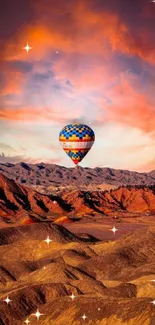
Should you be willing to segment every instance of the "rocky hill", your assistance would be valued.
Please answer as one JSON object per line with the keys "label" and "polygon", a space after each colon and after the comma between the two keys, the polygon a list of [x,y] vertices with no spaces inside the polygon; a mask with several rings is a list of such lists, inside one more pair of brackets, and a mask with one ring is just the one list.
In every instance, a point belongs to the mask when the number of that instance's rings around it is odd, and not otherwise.
{"label": "rocky hill", "polygon": [[[0,325],[24,324],[27,319],[33,324],[37,323],[36,311],[40,312],[38,324],[47,325],[51,324],[60,325],[79,325],[85,323],[89,325],[98,325],[129,324],[133,325],[154,324],[155,316],[155,308],[153,304],[155,293],[155,277],[154,273],[155,267],[155,228],[150,228],[138,231],[133,234],[129,234],[116,241],[108,242],[85,241],[68,232],[65,228],[47,223],[21,227],[4,229],[0,231],[1,242],[0,247]],[[49,245],[44,241],[47,236],[52,240]],[[9,303],[5,303],[6,298],[10,299]]]}
{"label": "rocky hill", "polygon": [[110,191],[97,191],[91,192],[87,191],[71,191],[65,190],[59,195],[47,195],[39,193],[31,188],[18,184],[14,180],[10,180],[2,174],[0,174],[0,221],[8,223],[27,223],[30,221],[39,221],[48,220],[56,215],[61,216],[67,215],[71,217],[74,215],[74,219],[77,216],[81,217],[84,215],[107,215],[116,214],[120,215],[133,213],[138,214],[150,212],[153,214],[155,213],[155,191],[154,187],[134,186],[121,187]]}
{"label": "rocky hill", "polygon": [[0,172],[9,178],[14,180],[21,184],[24,184],[30,186],[37,186],[37,189],[44,189],[49,190],[57,187],[66,187],[66,186],[82,188],[88,190],[88,186],[89,188],[94,190],[96,188],[103,190],[112,188],[124,185],[142,185],[149,186],[155,184],[155,171],[148,173],[142,173],[134,172],[126,170],[119,170],[108,168],[84,168],[80,167],[72,168],[68,168],[52,164],[46,164],[42,163],[38,164],[28,164],[21,162],[22,163],[12,164],[8,163],[4,164],[0,163]]}
{"label": "rocky hill", "polygon": [[22,220],[27,216],[29,216],[32,212],[37,215],[37,219],[39,222],[39,216],[45,217],[48,212],[53,212],[61,214],[65,211],[66,212],[72,211],[70,205],[64,202],[60,197],[50,196],[45,195],[39,193],[28,187],[17,184],[14,180],[10,180],[6,177],[0,173],[0,219],[5,221],[9,223],[10,222],[18,222],[22,215]]}

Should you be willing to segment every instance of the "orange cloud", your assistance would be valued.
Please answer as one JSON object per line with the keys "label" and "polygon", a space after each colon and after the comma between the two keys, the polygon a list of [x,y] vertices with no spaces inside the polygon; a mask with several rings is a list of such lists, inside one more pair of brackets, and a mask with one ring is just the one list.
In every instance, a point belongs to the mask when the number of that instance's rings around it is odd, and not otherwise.
{"label": "orange cloud", "polygon": [[13,120],[32,120],[34,117],[38,119],[46,118],[46,114],[44,112],[44,116],[42,111],[36,110],[32,108],[24,108],[16,109],[12,108],[14,109],[6,109],[0,112],[0,119]]}
{"label": "orange cloud", "polygon": [[20,94],[23,88],[24,82],[23,74],[18,71],[10,71],[12,70],[5,72],[5,80],[3,85],[1,89],[1,93],[4,95],[11,94]]}
{"label": "orange cloud", "polygon": [[101,106],[102,106],[100,112],[98,116],[99,122],[103,121],[108,120],[126,124],[133,127],[139,128],[146,132],[154,132],[155,124],[155,115],[154,106],[149,99],[147,95],[143,94],[136,89],[134,84],[133,86],[126,77],[122,75],[119,85],[112,88],[111,90],[107,91],[107,97],[111,98],[112,103],[108,103],[104,100]]}
{"label": "orange cloud", "polygon": [[16,121],[24,120],[27,121],[34,121],[38,120],[45,121],[49,121],[63,123],[72,119],[75,118],[75,112],[68,111],[64,108],[62,106],[61,110],[47,109],[49,108],[43,109],[38,109],[27,107],[18,109],[13,108],[9,109],[9,108],[0,111],[0,119]]}
{"label": "orange cloud", "polygon": [[[49,7],[46,8],[46,16],[41,7],[36,5],[37,11],[37,18],[34,25],[29,26],[26,28],[20,29],[20,33],[12,40],[7,44],[4,55],[7,60],[18,59],[40,59],[48,53],[49,49],[58,49],[66,54],[95,54],[100,55],[103,57],[108,57],[111,52],[120,50],[122,53],[136,55],[149,62],[155,63],[155,46],[146,43],[146,38],[139,37],[138,39],[134,36],[130,29],[118,14],[107,12],[96,12],[91,10],[86,2],[81,1],[77,1],[75,5],[72,5],[70,10],[69,10],[71,18],[65,21],[63,14],[62,17],[62,22],[50,19],[51,12]],[[33,47],[33,50],[28,55],[22,48],[27,42],[29,40],[29,45]],[[61,19],[60,14],[57,18]],[[51,10],[54,10],[53,5]]]}

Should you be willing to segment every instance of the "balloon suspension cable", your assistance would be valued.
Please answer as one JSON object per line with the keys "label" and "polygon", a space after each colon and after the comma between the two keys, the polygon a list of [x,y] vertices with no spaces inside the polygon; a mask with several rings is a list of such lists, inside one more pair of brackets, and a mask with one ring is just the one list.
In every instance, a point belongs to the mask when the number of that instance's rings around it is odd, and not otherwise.
{"label": "balloon suspension cable", "polygon": [[[77,179],[75,179],[74,182],[74,187],[77,192],[79,190],[79,186],[77,184]],[[79,166],[79,164],[78,166],[79,162],[77,163],[76,161],[76,165],[74,162],[75,166],[74,164],[74,170],[78,170]]]}

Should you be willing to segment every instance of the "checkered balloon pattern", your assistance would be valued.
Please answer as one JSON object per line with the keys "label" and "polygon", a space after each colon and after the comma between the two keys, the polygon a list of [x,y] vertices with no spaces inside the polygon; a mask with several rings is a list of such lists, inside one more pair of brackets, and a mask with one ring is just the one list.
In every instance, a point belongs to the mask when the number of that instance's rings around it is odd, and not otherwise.
{"label": "checkered balloon pattern", "polygon": [[66,126],[62,129],[62,130],[59,135],[59,140],[64,150],[72,160],[75,164],[78,164],[86,155],[91,148],[93,144],[95,139],[95,135],[93,130],[88,126],[83,124],[71,124]]}

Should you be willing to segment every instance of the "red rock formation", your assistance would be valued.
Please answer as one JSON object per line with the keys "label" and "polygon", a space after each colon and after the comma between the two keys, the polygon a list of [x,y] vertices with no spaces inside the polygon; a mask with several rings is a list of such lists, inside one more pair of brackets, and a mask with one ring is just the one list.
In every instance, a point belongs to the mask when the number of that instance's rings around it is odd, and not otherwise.
{"label": "red rock formation", "polygon": [[0,216],[2,220],[13,222],[30,222],[29,218],[37,221],[41,221],[49,215],[54,216],[54,213],[58,217],[66,216],[66,214],[70,213],[70,215],[79,216],[89,215],[93,213],[97,216],[99,214],[109,214],[118,213],[116,215],[128,213],[141,213],[148,212],[155,213],[155,194],[153,188],[137,187],[121,187],[117,189],[108,191],[95,191],[91,192],[79,191],[65,191],[59,196],[45,195],[37,192],[25,186],[20,185],[13,181],[7,179],[4,175],[0,174]]}
{"label": "red rock formation", "polygon": [[134,187],[121,187],[117,189],[104,192],[99,191],[89,192],[80,192],[66,193],[62,194],[62,198],[72,205],[78,214],[78,211],[87,213],[91,213],[93,209],[97,213],[105,213],[105,214],[113,212],[133,212],[137,213],[148,212],[150,211],[154,213],[155,211],[155,194],[152,188],[138,187],[139,188]]}
{"label": "red rock formation", "polygon": [[[57,197],[47,196],[39,193],[25,186],[19,185],[15,181],[7,179],[4,175],[0,174],[0,216],[8,217],[9,219],[10,214],[12,216],[16,216],[17,220],[21,214],[26,213],[26,215],[29,213],[35,213],[41,215],[45,215],[49,212],[59,213],[63,213],[64,211],[68,211],[68,206],[63,203],[63,201]],[[23,220],[25,217],[23,214]],[[64,208],[63,205],[64,204]]]}

